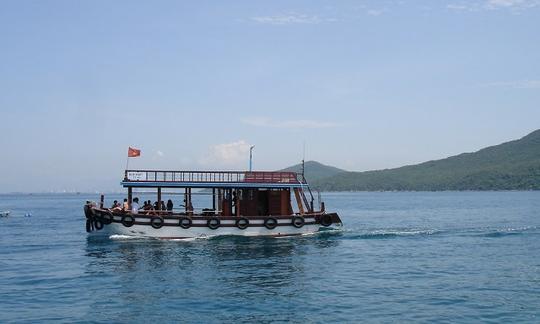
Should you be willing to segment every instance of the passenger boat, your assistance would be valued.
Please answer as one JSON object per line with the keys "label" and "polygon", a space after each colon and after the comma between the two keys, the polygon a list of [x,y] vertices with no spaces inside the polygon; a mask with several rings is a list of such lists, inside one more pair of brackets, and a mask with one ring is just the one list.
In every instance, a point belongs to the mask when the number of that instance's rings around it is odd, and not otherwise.
{"label": "passenger boat", "polygon": [[[343,224],[337,213],[326,212],[324,203],[319,198],[318,211],[314,207],[314,197],[304,176],[293,172],[242,171],[178,171],[126,170],[121,185],[127,189],[127,202],[130,208],[126,210],[105,208],[103,194],[98,205],[88,201],[84,207],[87,232],[136,236],[169,239],[208,237],[222,235],[261,236],[284,236],[314,233],[325,227],[338,227]],[[132,210],[138,194],[149,194],[148,190],[157,199],[158,207],[162,205],[162,197],[180,195],[182,203],[181,209],[165,210]],[[193,208],[193,198],[197,198],[197,204],[204,204],[204,208]]]}
{"label": "passenger boat", "polygon": [[0,217],[6,217],[10,215],[10,211],[0,211]]}

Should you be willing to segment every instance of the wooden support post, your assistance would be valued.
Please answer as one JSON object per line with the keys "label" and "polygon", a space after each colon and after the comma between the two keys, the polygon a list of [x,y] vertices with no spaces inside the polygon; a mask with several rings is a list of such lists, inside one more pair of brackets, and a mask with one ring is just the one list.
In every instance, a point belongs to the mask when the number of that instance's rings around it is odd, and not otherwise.
{"label": "wooden support post", "polygon": [[157,196],[158,206],[158,210],[161,210],[162,195],[162,191],[161,187],[158,187],[157,190]]}
{"label": "wooden support post", "polygon": [[232,194],[233,190],[232,189],[228,189],[228,193],[227,196],[229,203],[229,210],[228,215],[233,215],[233,211],[232,198]]}
{"label": "wooden support post", "polygon": [[300,214],[303,215],[304,213],[304,209],[302,203],[302,201],[300,195],[299,190],[298,188],[294,188],[295,197],[296,199]]}
{"label": "wooden support post", "polygon": [[290,213],[289,207],[290,205],[290,191],[287,189],[282,189],[280,194],[280,211],[281,215],[289,215]]}
{"label": "wooden support post", "polygon": [[212,207],[215,213],[216,209],[216,190],[214,187],[212,190],[213,203]]}
{"label": "wooden support post", "polygon": [[221,214],[222,216],[224,211],[223,206],[223,191],[222,189],[218,189],[218,207],[221,211]]}
{"label": "wooden support post", "polygon": [[128,187],[128,204],[131,209],[132,201],[132,187]]}
{"label": "wooden support post", "polygon": [[100,209],[103,209],[104,205],[104,196],[105,195],[101,194],[100,199]]}
{"label": "wooden support post", "polygon": [[186,215],[188,211],[188,188],[185,188],[184,199],[184,203],[185,209]]}
{"label": "wooden support post", "polygon": [[188,188],[188,195],[187,199],[188,203],[187,204],[188,214],[191,215],[193,214],[193,209],[191,193],[191,188]]}
{"label": "wooden support post", "polygon": [[240,194],[239,190],[236,190],[236,200],[235,204],[236,212],[236,216],[240,216]]}

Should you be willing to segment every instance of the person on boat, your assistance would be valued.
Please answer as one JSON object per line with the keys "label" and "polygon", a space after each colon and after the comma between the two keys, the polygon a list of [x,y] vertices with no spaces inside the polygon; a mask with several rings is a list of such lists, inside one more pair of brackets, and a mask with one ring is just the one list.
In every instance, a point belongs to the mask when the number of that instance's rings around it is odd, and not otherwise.
{"label": "person on boat", "polygon": [[162,209],[160,207],[160,203],[157,201],[155,201],[153,208],[154,206],[154,210],[158,210]]}
{"label": "person on boat", "polygon": [[167,202],[166,210],[170,213],[172,213],[174,205],[171,199],[170,198]]}
{"label": "person on boat", "polygon": [[231,210],[233,213],[233,215],[237,215],[237,204],[238,198],[236,192],[237,191],[233,191],[231,201]]}
{"label": "person on boat", "polygon": [[166,202],[162,201],[161,202],[160,208],[161,207],[160,209],[163,211],[167,210],[166,209],[165,203]]}
{"label": "person on boat", "polygon": [[149,201],[145,201],[145,206],[144,204],[143,210],[145,210],[147,215],[155,215],[155,213],[153,211],[155,210],[153,205],[151,201],[152,200],[147,200]]}
{"label": "person on boat", "polygon": [[124,198],[124,199],[122,207],[122,211],[127,211],[129,210],[129,206],[127,198]]}
{"label": "person on boat", "polygon": [[184,198],[184,204],[180,206],[187,208],[186,209],[187,213],[190,214],[193,212],[193,206],[190,200],[189,204]]}
{"label": "person on boat", "polygon": [[133,214],[138,214],[139,208],[139,200],[137,197],[133,199],[133,204],[132,202],[131,210]]}
{"label": "person on boat", "polygon": [[113,211],[117,211],[121,210],[121,206],[119,202],[116,200],[115,199],[111,208]]}

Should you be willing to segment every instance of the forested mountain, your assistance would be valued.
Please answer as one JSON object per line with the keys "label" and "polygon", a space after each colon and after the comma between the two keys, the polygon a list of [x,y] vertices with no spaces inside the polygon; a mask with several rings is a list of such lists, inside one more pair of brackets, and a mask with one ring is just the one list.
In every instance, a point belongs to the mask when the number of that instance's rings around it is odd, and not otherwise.
{"label": "forested mountain", "polygon": [[[325,165],[315,161],[306,161],[305,164],[305,176],[309,183],[317,181],[340,174],[341,173],[345,173],[348,171],[334,167]],[[302,164],[299,164],[292,166],[280,171],[288,171],[300,173],[302,172]]]}
{"label": "forested mountain", "polygon": [[429,161],[424,163],[392,169],[362,172],[348,172],[327,166],[323,168],[315,167],[313,179],[308,178],[311,172],[309,166],[319,166],[317,162],[306,163],[306,175],[312,186],[320,190],[339,191],[357,190],[361,191],[398,190],[428,191],[449,190],[540,190],[540,129],[520,139],[486,148],[473,153],[466,153],[439,160]]}

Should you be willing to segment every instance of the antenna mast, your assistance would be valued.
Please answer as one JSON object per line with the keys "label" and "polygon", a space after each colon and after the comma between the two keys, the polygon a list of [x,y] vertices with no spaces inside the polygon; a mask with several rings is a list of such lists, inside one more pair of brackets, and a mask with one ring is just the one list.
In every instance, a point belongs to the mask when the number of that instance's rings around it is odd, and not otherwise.
{"label": "antenna mast", "polygon": [[304,140],[303,145],[303,150],[302,167],[302,176],[304,180],[305,178],[305,152],[306,144]]}
{"label": "antenna mast", "polygon": [[253,150],[255,147],[255,145],[252,145],[250,148],[249,153],[250,151],[249,162],[249,170],[251,173],[252,169],[253,154]]}

